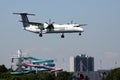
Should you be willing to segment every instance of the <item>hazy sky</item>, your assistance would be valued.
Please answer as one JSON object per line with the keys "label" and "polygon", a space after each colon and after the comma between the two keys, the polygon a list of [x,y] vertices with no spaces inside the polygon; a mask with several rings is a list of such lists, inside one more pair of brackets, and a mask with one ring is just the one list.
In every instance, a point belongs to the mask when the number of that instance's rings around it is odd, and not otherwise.
{"label": "hazy sky", "polygon": [[[66,70],[69,70],[69,57],[78,55],[83,54],[94,57],[95,59],[95,70],[102,68],[103,69],[109,69],[120,66],[120,13],[120,0],[1,0],[0,3],[0,55],[1,53],[0,60],[0,64],[4,64],[9,67],[10,67],[10,59],[12,55],[16,53],[18,49],[22,49],[22,51],[27,53],[32,56],[40,58],[50,58],[54,59],[57,63],[57,67],[60,67]],[[22,24],[18,21],[20,20],[20,16],[13,15],[14,12],[24,12],[33,13],[37,15],[35,16],[29,16],[30,20],[35,22],[45,22],[49,20],[50,19],[56,23],[60,23],[60,24],[69,22],[72,20],[76,23],[83,23],[88,24],[87,26],[83,27],[85,32],[81,35],[83,36],[78,36],[78,34],[65,34],[65,38],[61,39],[60,34],[47,34],[42,36],[44,37],[40,38],[37,34],[35,34],[22,30]],[[114,63],[117,62],[117,64]]]}

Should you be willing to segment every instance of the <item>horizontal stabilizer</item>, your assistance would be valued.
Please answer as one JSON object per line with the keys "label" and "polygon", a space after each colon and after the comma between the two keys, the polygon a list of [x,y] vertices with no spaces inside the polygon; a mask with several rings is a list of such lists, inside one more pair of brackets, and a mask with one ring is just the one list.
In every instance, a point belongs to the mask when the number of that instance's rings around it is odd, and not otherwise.
{"label": "horizontal stabilizer", "polygon": [[35,16],[35,14],[23,13],[14,13],[12,14],[21,15],[30,15]]}

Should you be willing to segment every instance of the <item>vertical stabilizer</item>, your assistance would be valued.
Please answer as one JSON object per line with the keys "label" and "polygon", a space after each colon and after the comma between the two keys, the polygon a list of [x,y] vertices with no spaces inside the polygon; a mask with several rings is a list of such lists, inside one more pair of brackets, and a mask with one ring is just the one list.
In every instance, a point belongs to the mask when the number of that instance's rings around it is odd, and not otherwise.
{"label": "vertical stabilizer", "polygon": [[34,15],[34,14],[22,13],[14,13],[12,14],[20,15],[22,20],[21,23],[22,21],[23,25],[24,28],[29,26],[29,21],[27,15]]}

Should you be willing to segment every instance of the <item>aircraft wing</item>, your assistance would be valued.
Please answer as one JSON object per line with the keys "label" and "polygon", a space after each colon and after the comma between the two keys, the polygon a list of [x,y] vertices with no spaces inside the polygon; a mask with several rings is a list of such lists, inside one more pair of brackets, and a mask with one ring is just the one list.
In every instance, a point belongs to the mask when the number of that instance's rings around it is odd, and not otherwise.
{"label": "aircraft wing", "polygon": [[44,28],[44,24],[43,23],[31,22],[20,21],[20,22],[27,23],[31,25],[35,25],[38,26],[38,29],[43,30]]}
{"label": "aircraft wing", "polygon": [[31,22],[27,22],[32,25],[43,26],[43,23]]}
{"label": "aircraft wing", "polygon": [[43,26],[43,23],[33,22],[32,22],[20,21],[21,22],[26,23],[30,23],[28,24],[34,25]]}
{"label": "aircraft wing", "polygon": [[88,24],[79,24],[79,26],[86,26]]}
{"label": "aircraft wing", "polygon": [[86,26],[88,24],[78,24],[73,27],[75,27]]}

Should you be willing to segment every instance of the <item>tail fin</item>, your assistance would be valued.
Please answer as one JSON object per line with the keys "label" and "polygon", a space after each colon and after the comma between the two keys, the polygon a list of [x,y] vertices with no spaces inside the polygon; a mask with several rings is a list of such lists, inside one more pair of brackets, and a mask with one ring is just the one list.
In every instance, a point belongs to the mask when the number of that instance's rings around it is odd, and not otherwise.
{"label": "tail fin", "polygon": [[36,15],[34,14],[22,13],[14,13],[12,14],[21,15],[22,22],[21,20],[22,23],[23,21],[23,26],[24,28],[28,26],[29,26],[29,21],[27,15]]}

